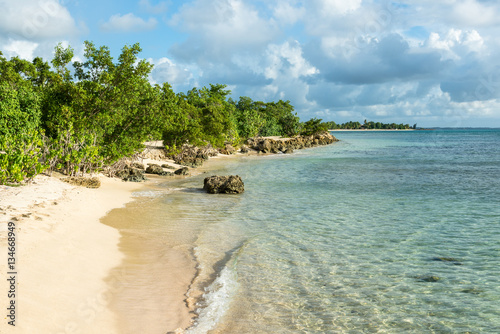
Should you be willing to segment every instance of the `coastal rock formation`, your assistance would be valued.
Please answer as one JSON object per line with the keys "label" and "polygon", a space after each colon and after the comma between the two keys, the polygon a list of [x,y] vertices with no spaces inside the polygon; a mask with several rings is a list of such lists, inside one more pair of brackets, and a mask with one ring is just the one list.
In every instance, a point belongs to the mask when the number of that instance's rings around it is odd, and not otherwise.
{"label": "coastal rock formation", "polygon": [[238,194],[244,192],[244,184],[240,176],[236,175],[232,175],[228,176],[214,176],[208,177],[204,179],[204,185],[203,189],[204,189],[209,193],[214,194],[218,193],[231,194]]}
{"label": "coastal rock formation", "polygon": [[172,173],[164,171],[162,167],[156,164],[148,164],[148,166],[146,169],[146,173],[151,174],[155,174],[159,175],[164,176],[171,174]]}
{"label": "coastal rock formation", "polygon": [[171,169],[175,169],[177,168],[171,165],[166,164],[162,164],[161,167],[164,168]]}
{"label": "coastal rock formation", "polygon": [[195,168],[202,165],[210,156],[216,156],[219,152],[210,145],[203,147],[198,147],[186,144],[181,147],[181,152],[177,154],[172,157],[174,161],[178,164]]}
{"label": "coastal rock formation", "polygon": [[125,167],[124,169],[119,171],[115,173],[115,176],[122,179],[123,181],[136,182],[141,182],[147,180],[147,179],[144,174],[144,169],[135,168],[131,167]]}
{"label": "coastal rock formation", "polygon": [[83,186],[89,188],[98,188],[102,185],[101,184],[100,180],[96,177],[90,177],[92,178],[84,177],[68,177],[61,179],[61,180],[67,183],[78,186]]}
{"label": "coastal rock formation", "polygon": [[248,153],[249,151],[249,150],[248,146],[244,145],[242,145],[240,149],[240,153]]}
{"label": "coastal rock formation", "polygon": [[251,148],[263,153],[292,153],[293,150],[306,148],[323,145],[327,145],[337,141],[339,141],[327,131],[309,136],[299,136],[288,139],[281,139],[277,140],[269,138],[251,138],[247,140],[247,145]]}
{"label": "coastal rock formation", "polygon": [[228,155],[235,154],[237,150],[229,143],[226,143],[224,148],[223,148],[218,151],[222,154]]}
{"label": "coastal rock formation", "polygon": [[130,167],[135,168],[142,170],[144,170],[144,166],[143,164],[138,162],[135,162],[131,164]]}
{"label": "coastal rock formation", "polygon": [[189,175],[189,171],[188,167],[183,167],[179,169],[177,169],[174,173],[174,174],[179,175]]}

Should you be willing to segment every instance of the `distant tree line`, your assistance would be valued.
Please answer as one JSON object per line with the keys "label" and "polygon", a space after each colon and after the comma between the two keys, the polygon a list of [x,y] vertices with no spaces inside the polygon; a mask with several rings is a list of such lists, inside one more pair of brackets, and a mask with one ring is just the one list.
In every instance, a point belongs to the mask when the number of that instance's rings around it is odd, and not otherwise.
{"label": "distant tree line", "polygon": [[116,62],[111,56],[109,48],[105,46],[97,47],[91,42],[85,41],[84,61],[72,61],[74,55],[71,47],[57,46],[51,64],[38,57],[31,62],[15,57],[8,60],[0,53],[0,184],[16,183],[28,179],[45,170],[57,170],[69,175],[98,171],[142,150],[144,141],[162,139],[169,150],[175,151],[185,143],[221,147],[228,142],[236,146],[248,137],[259,136],[292,136],[303,132],[310,133],[315,130],[311,123],[301,123],[289,101],[268,102],[254,101],[248,97],[241,97],[236,101],[228,97],[230,92],[225,85],[218,84],[192,89],[186,93],[175,93],[168,83],[152,85],[149,78],[153,65],[136,57],[141,50],[140,45],[124,46]]}
{"label": "distant tree line", "polygon": [[412,129],[416,129],[417,123],[412,126],[408,124],[385,123],[369,121],[365,120],[364,123],[350,121],[342,124],[338,124],[332,121],[324,122],[327,128],[331,130],[338,129],[391,129],[395,130],[397,129],[401,130]]}

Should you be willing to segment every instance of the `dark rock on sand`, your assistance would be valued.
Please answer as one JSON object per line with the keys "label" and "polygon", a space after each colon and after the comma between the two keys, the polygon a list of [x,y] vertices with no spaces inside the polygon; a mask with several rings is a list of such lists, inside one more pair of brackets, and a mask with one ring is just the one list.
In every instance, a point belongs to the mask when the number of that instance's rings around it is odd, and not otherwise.
{"label": "dark rock on sand", "polygon": [[236,175],[232,175],[228,176],[214,176],[208,177],[204,179],[204,189],[209,193],[214,194],[218,193],[231,194],[238,194],[244,192],[244,184],[240,176]]}
{"label": "dark rock on sand", "polygon": [[245,145],[241,145],[243,146],[240,148],[240,153],[247,153],[249,152],[249,148]]}
{"label": "dark rock on sand", "polygon": [[143,164],[138,162],[135,162],[131,164],[130,167],[133,168],[144,170],[144,166]]}
{"label": "dark rock on sand", "polygon": [[149,164],[149,165],[146,169],[146,173],[151,174],[156,174],[161,176],[165,176],[170,174],[172,173],[164,171],[162,167],[156,164]]}
{"label": "dark rock on sand", "polygon": [[223,154],[228,155],[235,154],[237,150],[230,144],[228,143],[226,143],[224,148],[220,149],[220,153]]}
{"label": "dark rock on sand", "polygon": [[171,169],[176,169],[176,167],[166,164],[162,164],[161,166],[162,168]]}
{"label": "dark rock on sand", "polygon": [[78,186],[83,186],[89,188],[98,188],[102,185],[101,184],[100,180],[96,177],[90,177],[92,178],[84,177],[68,177],[61,179],[61,180],[70,184]]}
{"label": "dark rock on sand", "polygon": [[186,144],[182,146],[181,152],[177,154],[172,157],[176,163],[181,165],[188,166],[194,168],[201,166],[204,162],[206,160],[211,156],[216,156],[219,152],[210,145],[203,147],[198,147]]}
{"label": "dark rock on sand", "polygon": [[123,181],[136,182],[141,182],[147,180],[147,179],[144,174],[144,169],[132,168],[126,167],[128,168],[126,168],[115,173],[115,176],[122,179]]}
{"label": "dark rock on sand", "polygon": [[189,175],[189,168],[185,167],[181,167],[183,168],[177,169],[174,173],[174,174],[179,175]]}

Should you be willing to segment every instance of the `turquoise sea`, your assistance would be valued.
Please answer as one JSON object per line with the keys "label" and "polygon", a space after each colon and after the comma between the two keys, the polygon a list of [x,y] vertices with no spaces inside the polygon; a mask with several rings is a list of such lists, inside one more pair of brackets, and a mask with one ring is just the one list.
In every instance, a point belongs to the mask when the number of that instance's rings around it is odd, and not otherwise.
{"label": "turquoise sea", "polygon": [[500,333],[500,129],[438,129],[430,131],[334,132],[340,142],[328,146],[297,151],[291,155],[274,155],[228,159],[209,174],[239,174],[245,182],[245,193],[240,195],[209,195],[199,190],[207,174],[160,184],[150,195],[149,205],[155,205],[155,219],[148,217],[150,239],[169,235],[164,247],[184,247],[197,263],[197,274],[187,295],[197,299],[197,321],[186,333]]}

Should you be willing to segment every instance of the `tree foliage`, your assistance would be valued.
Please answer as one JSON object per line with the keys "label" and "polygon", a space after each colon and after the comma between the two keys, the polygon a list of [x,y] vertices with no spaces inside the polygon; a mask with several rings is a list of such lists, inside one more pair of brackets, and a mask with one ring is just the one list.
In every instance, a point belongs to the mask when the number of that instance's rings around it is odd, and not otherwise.
{"label": "tree foliage", "polygon": [[411,128],[409,124],[384,123],[379,122],[367,121],[366,119],[362,125],[360,122],[355,121],[351,121],[340,124],[336,124],[335,122],[331,121],[325,123],[329,129],[386,129],[393,130],[397,129],[402,130]]}

